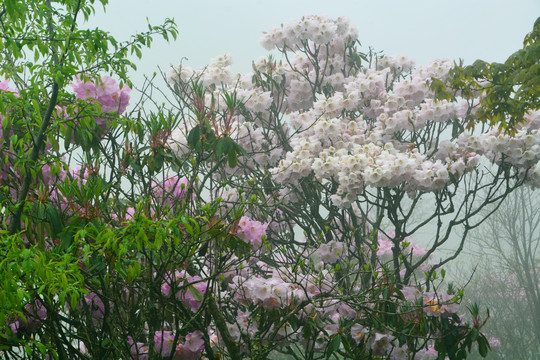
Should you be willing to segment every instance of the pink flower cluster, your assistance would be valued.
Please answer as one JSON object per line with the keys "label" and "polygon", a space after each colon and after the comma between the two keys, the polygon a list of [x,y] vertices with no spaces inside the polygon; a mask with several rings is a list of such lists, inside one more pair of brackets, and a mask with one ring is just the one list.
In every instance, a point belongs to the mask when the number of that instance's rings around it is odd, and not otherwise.
{"label": "pink flower cluster", "polygon": [[15,93],[18,97],[18,91],[14,89],[9,88],[9,79],[7,79],[3,81],[0,81],[0,91],[5,91]]}
{"label": "pink flower cluster", "polygon": [[[106,311],[105,304],[103,300],[101,295],[91,291],[87,295],[85,293],[77,305],[77,310],[87,312],[91,315],[94,326],[98,327],[102,325],[103,321]],[[113,306],[112,302],[108,302],[109,309]]]}
{"label": "pink flower cluster", "polygon": [[[155,349],[162,358],[169,358],[172,354],[172,359],[177,360],[190,360],[199,359],[201,353],[204,348],[204,343],[202,331],[197,330],[187,334],[182,341],[181,337],[177,337],[172,331],[156,331],[154,337],[154,344]],[[176,342],[176,347],[174,346]]]}
{"label": "pink flower cluster", "polygon": [[191,311],[196,312],[200,307],[202,302],[201,300],[204,296],[207,290],[207,282],[203,281],[200,276],[191,276],[184,271],[180,271],[176,270],[174,275],[170,274],[166,277],[165,281],[162,285],[161,290],[164,295],[167,296],[173,291],[177,290],[175,297],[184,303]]}
{"label": "pink flower cluster", "polygon": [[120,114],[124,112],[129,104],[130,94],[131,89],[125,83],[121,89],[117,82],[112,78],[108,76],[104,76],[100,79],[95,81],[84,81],[80,78],[77,78],[71,85],[78,99],[86,100],[87,99],[92,99],[100,104],[102,112],[114,112]]}
{"label": "pink flower cluster", "polygon": [[240,220],[238,224],[238,229],[237,233],[238,237],[247,243],[252,245],[254,248],[258,248],[262,245],[263,237],[266,237],[266,230],[268,226],[268,223],[262,223],[258,221],[250,220],[247,216],[243,216]]}
{"label": "pink flower cluster", "polygon": [[128,339],[128,343],[130,344],[131,355],[132,355],[130,359],[133,360],[148,360],[149,356],[150,349],[148,345],[144,343],[140,342],[136,342],[136,344],[133,340],[129,335]]}
{"label": "pink flower cluster", "polygon": [[300,299],[305,299],[305,293],[303,289],[294,284],[286,282],[281,279],[276,277],[270,278],[266,278],[254,276],[247,279],[241,276],[236,276],[233,280],[231,287],[235,293],[235,300],[244,303],[260,304],[264,309],[274,309],[287,307]]}
{"label": "pink flower cluster", "polygon": [[438,292],[424,292],[419,288],[415,286],[405,286],[401,291],[405,299],[406,303],[416,303],[421,299],[423,312],[429,316],[448,317],[456,313],[460,309],[460,304],[457,299],[456,295],[446,294]]}
{"label": "pink flower cluster", "polygon": [[16,334],[23,330],[29,332],[35,332],[37,328],[47,317],[47,312],[45,306],[38,299],[35,302],[27,304],[24,308],[25,312],[25,318],[18,316],[17,319],[9,324],[9,327],[12,332]]}
{"label": "pink flower cluster", "polygon": [[186,178],[180,178],[177,176],[169,176],[166,180],[162,182],[154,181],[153,184],[154,197],[159,205],[163,206],[167,204],[172,207],[176,205],[180,202],[184,200],[187,194],[189,180]]}
{"label": "pink flower cluster", "polygon": [[[88,100],[99,104],[103,113],[114,112],[112,113],[122,114],[126,109],[129,104],[130,94],[131,89],[125,83],[121,89],[117,82],[112,78],[108,76],[104,76],[100,79],[84,81],[80,77],[75,79],[71,85],[75,93],[77,99]],[[105,130],[107,126],[107,122],[105,118],[96,118],[96,124],[103,130]]]}
{"label": "pink flower cluster", "polygon": [[[420,257],[426,254],[427,250],[422,248],[415,244],[410,242],[410,240],[407,236],[400,244],[400,253],[407,256],[411,256]],[[394,244],[391,239],[384,237],[380,237],[378,240],[378,244],[377,255],[380,259],[391,258],[393,257],[392,250]]]}
{"label": "pink flower cluster", "polygon": [[332,264],[339,260],[338,259],[346,257],[348,253],[347,244],[343,242],[331,241],[327,243],[322,243],[314,253],[314,255],[318,257],[323,263]]}

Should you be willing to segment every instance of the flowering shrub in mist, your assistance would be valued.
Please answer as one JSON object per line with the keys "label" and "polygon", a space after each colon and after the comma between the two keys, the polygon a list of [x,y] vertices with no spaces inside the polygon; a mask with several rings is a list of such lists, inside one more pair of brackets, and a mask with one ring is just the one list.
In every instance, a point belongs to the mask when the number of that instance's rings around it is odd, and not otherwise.
{"label": "flowering shrub in mist", "polygon": [[[156,359],[272,358],[431,359],[465,359],[474,343],[485,357],[489,348],[488,339],[480,330],[485,320],[476,306],[471,308],[473,323],[464,322],[460,302],[464,290],[440,285],[446,273],[441,267],[458,254],[440,260],[435,253],[459,229],[463,230],[462,245],[468,232],[484,220],[479,210],[503,200],[513,189],[526,183],[538,187],[540,112],[531,110],[514,135],[481,124],[466,131],[463,120],[477,110],[482,93],[440,100],[433,79],[445,83],[454,67],[447,59],[416,67],[409,58],[359,52],[357,31],[343,18],[308,16],[267,32],[260,41],[266,49],[280,52],[283,59],[263,58],[254,61],[252,73],[232,74],[230,55],[219,56],[197,71],[183,64],[171,68],[166,77],[171,90],[170,109],[160,108],[153,112],[139,106],[126,114],[131,91],[109,77],[71,74],[72,93],[64,92],[61,112],[49,113],[51,123],[42,145],[24,144],[3,136],[2,159],[11,169],[3,180],[4,264],[0,268],[7,281],[0,344],[6,358],[94,358]],[[34,160],[30,182],[12,154],[25,146],[50,168],[49,175]],[[16,121],[18,97],[2,90],[4,123]],[[435,227],[430,238],[418,239],[418,231],[429,224]],[[475,195],[484,188],[491,189],[484,199]],[[151,100],[151,91],[142,91],[142,101]],[[427,215],[419,206],[433,208]],[[23,127],[13,125],[14,135]]]}

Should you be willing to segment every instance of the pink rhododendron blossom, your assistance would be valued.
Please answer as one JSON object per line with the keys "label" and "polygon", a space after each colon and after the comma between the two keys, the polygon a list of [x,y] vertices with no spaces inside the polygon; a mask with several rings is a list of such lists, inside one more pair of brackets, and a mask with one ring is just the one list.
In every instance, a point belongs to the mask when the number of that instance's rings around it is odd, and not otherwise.
{"label": "pink rhododendron blossom", "polygon": [[114,112],[120,114],[124,112],[129,103],[129,94],[131,90],[125,83],[121,89],[120,89],[116,81],[109,76],[105,76],[95,81],[90,80],[84,81],[78,78],[73,81],[71,85],[78,99],[84,100],[88,99],[92,99],[100,103],[103,112]]}
{"label": "pink rhododendron blossom", "polygon": [[173,288],[178,290],[175,296],[180,300],[194,312],[198,310],[202,303],[201,299],[204,297],[207,289],[207,281],[202,281],[201,277],[197,275],[193,276],[188,275],[185,271],[180,271],[176,270],[173,277],[171,274],[166,276],[166,281],[161,285],[161,290],[164,295],[169,296]]}
{"label": "pink rhododendron blossom", "polygon": [[154,335],[154,347],[157,353],[162,357],[168,357],[172,354],[175,337],[174,333],[171,331],[165,331],[156,331]]}
{"label": "pink rhododendron blossom", "polygon": [[495,337],[489,337],[488,339],[489,345],[493,348],[499,348],[501,345],[501,343],[499,339]]}
{"label": "pink rhododendron blossom", "polygon": [[204,341],[202,332],[198,330],[194,331],[196,332],[188,333],[185,337],[185,341],[183,345],[183,349],[182,356],[178,359],[191,360],[198,359],[201,353],[204,348]]}
{"label": "pink rhododendron blossom", "polygon": [[40,324],[47,319],[47,312],[45,307],[40,300],[37,300],[32,303],[26,304],[24,307],[25,313],[24,318],[20,316],[17,316],[16,320],[8,324],[11,331],[15,334],[22,330],[29,332],[35,332]]}
{"label": "pink rhododendron blossom", "polygon": [[131,337],[128,337],[128,342],[130,345],[131,354],[132,354],[131,360],[148,360],[149,356],[149,346],[143,343],[139,342],[135,343]]}
{"label": "pink rhododendron blossom", "polygon": [[[80,77],[76,78],[71,84],[77,99],[90,101],[99,104],[103,113],[113,113],[122,114],[126,109],[129,104],[130,94],[131,89],[125,84],[120,88],[114,79],[108,76],[105,76],[100,79],[83,81]],[[106,116],[95,117],[96,124],[102,131],[106,131],[108,120]]]}
{"label": "pink rhododendron blossom", "polygon": [[247,216],[243,216],[240,220],[238,224],[238,229],[237,234],[241,239],[247,243],[251,244],[255,248],[259,248],[262,244],[262,238],[266,236],[266,230],[269,224],[259,222],[254,220],[250,220]]}
{"label": "pink rhododendron blossom", "polygon": [[89,308],[92,313],[92,317],[95,319],[102,319],[104,315],[105,311],[105,306],[102,300],[96,293],[92,292],[88,293],[90,294],[84,294],[83,298],[86,304]]}
{"label": "pink rhododendron blossom", "polygon": [[350,330],[352,338],[356,341],[357,344],[365,340],[365,336],[367,333],[367,329],[364,328],[364,327],[359,324],[353,324]]}
{"label": "pink rhododendron blossom", "polygon": [[135,209],[131,207],[130,207],[126,209],[126,212],[123,218],[118,218],[120,217],[116,214],[111,214],[111,218],[117,221],[120,221],[125,223],[130,221],[133,217],[135,214]]}
{"label": "pink rhododendron blossom", "polygon": [[188,190],[189,182],[188,178],[180,178],[176,176],[169,176],[166,180],[162,182],[154,181],[153,186],[154,197],[159,205],[163,205],[167,204],[170,206],[174,206],[178,204],[185,199]]}
{"label": "pink rhododendron blossom", "polygon": [[202,331],[197,330],[187,334],[182,342],[180,336],[177,340],[174,348],[175,336],[172,331],[157,331],[154,336],[155,349],[162,358],[173,356],[171,357],[175,360],[192,360],[199,359],[201,353],[204,348],[204,343]]}
{"label": "pink rhododendron blossom", "polygon": [[5,91],[15,93],[15,96],[19,97],[19,93],[18,90],[10,88],[9,85],[9,79],[7,79],[3,81],[0,81],[0,91]]}
{"label": "pink rhododendron blossom", "polygon": [[394,340],[394,336],[387,333],[382,333],[376,332],[375,334],[370,336],[367,345],[372,350],[375,355],[384,355],[389,353],[393,346],[391,342]]}
{"label": "pink rhododendron blossom", "polygon": [[434,345],[430,345],[425,349],[419,350],[417,354],[415,355],[421,360],[434,360],[438,358],[438,351],[436,350]]}
{"label": "pink rhododendron blossom", "polygon": [[337,306],[338,311],[341,317],[342,317],[349,320],[355,319],[357,315],[357,311],[352,308],[347,304],[342,302],[340,302]]}
{"label": "pink rhododendron blossom", "polygon": [[423,309],[426,314],[430,316],[442,316],[447,317],[455,313],[459,310],[459,304],[454,299],[455,295],[449,295],[437,293],[423,293],[423,301],[424,305]]}
{"label": "pink rhododendron blossom", "polygon": [[410,358],[407,344],[404,345],[400,347],[394,347],[391,352],[390,357],[391,360],[409,360]]}

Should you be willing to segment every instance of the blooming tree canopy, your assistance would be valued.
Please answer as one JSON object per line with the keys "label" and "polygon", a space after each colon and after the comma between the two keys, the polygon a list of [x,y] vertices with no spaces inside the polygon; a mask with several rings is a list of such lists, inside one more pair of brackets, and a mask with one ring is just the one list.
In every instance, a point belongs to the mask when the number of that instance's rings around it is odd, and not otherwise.
{"label": "blooming tree canopy", "polygon": [[[252,73],[232,74],[230,55],[221,55],[197,71],[183,64],[171,68],[166,77],[172,91],[171,108],[152,111],[142,107],[125,114],[132,92],[109,77],[81,71],[70,77],[73,92],[44,116],[53,125],[41,134],[43,145],[26,145],[41,161],[30,176],[18,166],[16,153],[26,144],[16,140],[24,127],[17,123],[18,93],[2,90],[2,158],[9,170],[2,174],[4,239],[2,250],[6,257],[0,268],[7,281],[0,342],[6,358],[29,358],[39,353],[55,358],[195,359],[200,358],[263,359],[285,356],[300,359],[329,358],[380,359],[465,359],[474,342],[485,357],[490,345],[480,330],[485,321],[474,306],[472,324],[460,318],[462,289],[442,287],[443,265],[454,257],[439,259],[435,252],[459,229],[463,230],[460,249],[469,231],[485,219],[480,210],[501,200],[523,183],[540,186],[539,110],[531,109],[513,134],[499,131],[499,127],[481,124],[466,130],[466,118],[478,111],[483,94],[481,89],[473,96],[438,99],[454,65],[447,59],[416,67],[411,59],[359,52],[358,32],[343,18],[308,16],[267,32],[260,41],[266,49],[280,51],[282,58],[267,57],[254,61]],[[429,224],[435,229],[429,239],[417,239],[419,231]],[[144,91],[141,100],[151,99],[151,91]],[[482,188],[488,195],[479,199]]]}

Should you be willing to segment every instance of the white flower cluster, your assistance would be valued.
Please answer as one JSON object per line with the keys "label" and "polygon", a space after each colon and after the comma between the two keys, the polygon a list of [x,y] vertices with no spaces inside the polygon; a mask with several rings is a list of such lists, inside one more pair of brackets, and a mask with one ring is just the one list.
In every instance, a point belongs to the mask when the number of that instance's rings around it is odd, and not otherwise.
{"label": "white flower cluster", "polygon": [[[540,142],[538,112],[528,114],[528,123],[513,136],[501,134],[496,128],[473,135],[462,131],[456,139],[448,140],[454,122],[462,123],[467,113],[474,113],[477,102],[435,100],[430,85],[434,78],[444,80],[454,64],[449,60],[433,60],[430,64],[414,68],[414,62],[406,57],[380,57],[369,67],[360,67],[350,71],[353,61],[344,50],[354,42],[357,34],[342,17],[334,20],[319,16],[307,16],[298,21],[292,21],[267,33],[261,40],[266,49],[276,48],[287,53],[287,61],[282,63],[271,59],[259,59],[253,63],[254,73],[232,76],[228,70],[232,60],[226,55],[213,59],[208,67],[194,72],[182,67],[175,70],[177,81],[184,81],[187,75],[203,77],[204,86],[211,86],[215,107],[222,108],[221,93],[235,91],[238,98],[253,115],[253,122],[248,122],[240,116],[236,117],[233,132],[242,146],[256,155],[249,161],[252,166],[278,164],[270,170],[276,182],[283,184],[297,184],[300,179],[313,175],[321,182],[337,182],[337,192],[331,196],[335,204],[346,207],[367,187],[394,187],[404,185],[408,193],[438,191],[477,167],[482,156],[499,165],[503,161],[513,166],[534,186],[540,186]],[[267,127],[275,113],[276,108],[288,117],[285,131],[294,130],[289,138],[291,150],[284,154],[275,149],[273,130]],[[280,85],[282,91],[267,91],[258,85],[269,77]],[[186,141],[175,131],[173,138],[180,148]],[[333,91],[318,93],[329,86]],[[274,98],[278,92],[282,98]]]}
{"label": "white flower cluster", "polygon": [[536,187],[540,187],[540,111],[531,111],[525,115],[525,122],[515,134],[511,135],[502,133],[496,128],[491,128],[488,132],[477,135],[473,135],[467,132],[463,133],[458,139],[458,143],[462,147],[482,155],[491,161],[499,165],[504,162],[510,164],[519,170],[521,175],[527,178],[530,185]]}
{"label": "white flower cluster", "polygon": [[335,47],[339,46],[339,42],[350,41],[356,40],[357,36],[357,30],[350,27],[348,18],[339,17],[335,20],[322,16],[317,16],[312,15],[305,16],[299,21],[294,20],[278,28],[273,28],[260,39],[261,43],[265,49],[270,50],[276,48],[283,48],[287,47],[293,49],[302,48],[305,42],[310,41],[318,45],[323,45],[328,43],[335,42]]}
{"label": "white flower cluster", "polygon": [[187,66],[180,64],[176,67],[171,66],[166,76],[167,80],[170,84],[180,83],[181,82],[188,83],[192,80],[199,79],[207,88],[211,85],[219,86],[223,84],[230,85],[239,80],[240,74],[232,74],[230,67],[233,62],[233,60],[230,54],[224,54],[211,60],[209,66],[198,70],[194,70]]}
{"label": "white flower cluster", "polygon": [[436,78],[442,80],[446,79],[450,71],[454,66],[453,62],[449,59],[437,59],[431,61],[430,65],[420,66],[413,71],[412,76],[413,78],[418,77],[428,79],[432,78]]}
{"label": "white flower cluster", "polygon": [[260,89],[255,89],[245,90],[240,88],[236,90],[237,99],[241,101],[248,110],[255,113],[259,113],[264,112],[269,109],[273,101],[270,91],[263,91]]}
{"label": "white flower cluster", "polygon": [[346,243],[342,242],[334,241],[329,242],[320,244],[317,250],[312,254],[317,257],[323,262],[328,264],[332,264],[342,257],[347,256],[348,252],[348,247]]}
{"label": "white flower cluster", "polygon": [[393,72],[402,73],[410,72],[415,66],[415,61],[404,55],[400,56],[391,56],[385,55],[378,59],[376,65],[377,69],[381,69],[390,68]]}
{"label": "white flower cluster", "polygon": [[[389,77],[392,69],[368,70],[345,80],[345,92],[335,92],[333,96],[326,98],[320,95],[320,100],[315,101],[311,110],[291,114],[291,126],[298,131],[291,140],[291,144],[305,144],[293,148],[272,172],[277,181],[295,183],[302,177],[310,174],[309,166],[317,178],[337,181],[339,185],[337,193],[332,196],[336,205],[347,206],[366,186],[393,187],[404,183],[411,194],[418,190],[427,192],[439,190],[467,172],[474,170],[480,161],[480,155],[484,155],[493,160],[502,159],[517,167],[529,168],[538,162],[538,152],[540,141],[537,130],[531,128],[538,122],[530,120],[527,128],[519,131],[516,136],[501,135],[498,131],[487,133],[465,140],[466,134],[454,141],[431,139],[435,144],[440,141],[439,147],[430,150],[425,146],[420,150],[418,145],[410,142],[419,131],[429,125],[440,123],[444,126],[448,121],[465,117],[468,107],[466,102],[435,101],[429,87],[430,77],[435,76],[445,78],[452,64],[448,61],[434,61],[431,65],[412,71],[412,77],[395,80],[390,88]],[[360,123],[347,117],[347,112],[355,112],[364,116],[359,118]],[[527,175],[530,180],[538,179],[536,166]],[[497,137],[497,149],[488,144],[488,137],[493,143]],[[376,118],[369,126],[362,120],[367,118]]]}

